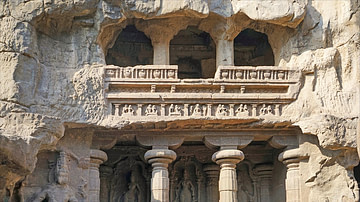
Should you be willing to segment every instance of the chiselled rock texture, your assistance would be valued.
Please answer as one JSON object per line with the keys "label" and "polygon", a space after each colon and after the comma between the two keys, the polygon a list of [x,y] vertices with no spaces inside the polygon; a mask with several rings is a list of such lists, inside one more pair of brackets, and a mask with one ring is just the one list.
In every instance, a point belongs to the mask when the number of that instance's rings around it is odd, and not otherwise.
{"label": "chiselled rock texture", "polygon": [[[354,173],[359,161],[357,150],[360,139],[360,3],[355,0],[294,0],[271,1],[255,0],[49,0],[1,0],[0,8],[0,201],[199,201],[324,201],[359,201],[358,174]],[[229,151],[241,153],[236,155],[218,155]]]}

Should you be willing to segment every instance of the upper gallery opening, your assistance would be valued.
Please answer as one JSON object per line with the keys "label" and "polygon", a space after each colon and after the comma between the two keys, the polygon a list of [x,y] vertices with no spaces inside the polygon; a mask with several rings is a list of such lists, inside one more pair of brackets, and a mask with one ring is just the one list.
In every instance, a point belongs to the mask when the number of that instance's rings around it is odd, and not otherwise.
{"label": "upper gallery opening", "polygon": [[125,67],[125,66],[148,65],[153,64],[153,49],[151,41],[144,33],[136,29],[135,25],[128,25],[121,31],[114,44],[108,51],[106,57],[106,64],[111,65],[121,66]]}
{"label": "upper gallery opening", "polygon": [[239,33],[238,35],[234,40],[234,65],[237,66],[274,66],[274,55],[271,47],[268,41],[268,38],[266,34],[258,32],[254,30],[250,29],[246,29]]}
{"label": "upper gallery opening", "polygon": [[183,78],[213,78],[215,74],[216,68],[216,47],[214,42],[209,34],[205,32],[200,30],[196,27],[192,26],[188,26],[185,30],[181,30],[178,34],[174,36],[170,43],[170,64],[178,65],[178,77],[182,79]]}

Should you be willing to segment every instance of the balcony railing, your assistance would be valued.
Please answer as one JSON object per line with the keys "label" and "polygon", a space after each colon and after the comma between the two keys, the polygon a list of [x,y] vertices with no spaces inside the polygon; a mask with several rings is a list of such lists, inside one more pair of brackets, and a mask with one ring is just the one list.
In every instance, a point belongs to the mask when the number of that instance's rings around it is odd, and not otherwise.
{"label": "balcony railing", "polygon": [[134,117],[140,118],[157,117],[163,118],[170,117],[234,117],[281,116],[281,108],[295,100],[300,86],[300,72],[283,67],[271,66],[261,66],[257,67],[243,66],[219,66],[213,79],[177,79],[178,69],[177,65],[141,65],[133,67],[120,67],[112,66],[104,66],[104,71],[106,90],[106,97],[109,104],[109,115],[125,117],[129,118]]}

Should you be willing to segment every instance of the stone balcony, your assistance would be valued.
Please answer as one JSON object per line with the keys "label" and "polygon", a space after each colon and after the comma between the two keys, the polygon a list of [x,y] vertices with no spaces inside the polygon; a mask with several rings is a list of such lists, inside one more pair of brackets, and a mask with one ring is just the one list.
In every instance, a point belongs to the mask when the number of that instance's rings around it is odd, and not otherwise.
{"label": "stone balcony", "polygon": [[104,67],[105,86],[106,92],[105,96],[108,103],[108,115],[116,117],[122,117],[128,119],[157,119],[178,118],[182,119],[211,117],[226,118],[268,117],[277,117],[281,116],[281,111],[283,107],[296,99],[299,90],[301,72],[282,67],[274,66],[260,66],[256,67],[248,66],[219,66],[214,78],[208,79],[178,79],[178,65],[141,65],[133,67],[120,67],[109,65]]}

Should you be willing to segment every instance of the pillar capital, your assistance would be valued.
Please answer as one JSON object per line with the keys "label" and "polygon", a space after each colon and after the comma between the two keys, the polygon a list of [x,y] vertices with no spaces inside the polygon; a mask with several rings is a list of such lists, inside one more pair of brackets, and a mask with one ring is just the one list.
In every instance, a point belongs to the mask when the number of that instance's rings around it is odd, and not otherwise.
{"label": "pillar capital", "polygon": [[288,149],[283,152],[279,154],[278,160],[281,162],[282,162],[289,167],[290,166],[293,164],[297,164],[302,160],[308,158],[308,156],[303,154],[302,153],[300,149],[301,148],[295,148],[291,149]]}
{"label": "pillar capital", "polygon": [[153,149],[147,151],[144,156],[145,160],[149,162],[154,167],[159,166],[167,168],[170,163],[176,159],[176,154],[174,151],[167,149]]}
{"label": "pillar capital", "polygon": [[212,159],[215,162],[220,165],[221,168],[224,167],[230,166],[235,168],[237,163],[238,163],[244,159],[244,155],[242,151],[235,149],[223,149],[213,154]]}
{"label": "pillar capital", "polygon": [[108,157],[107,159],[107,154],[103,151],[96,149],[91,149],[90,152],[90,160],[91,164],[92,162],[94,163],[98,163],[98,165],[102,164],[103,162],[107,161]]}

